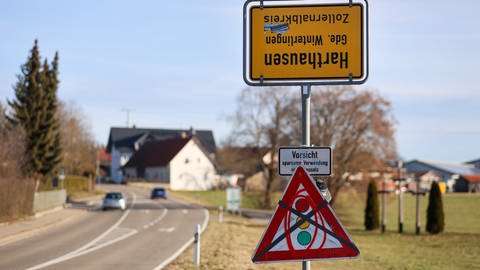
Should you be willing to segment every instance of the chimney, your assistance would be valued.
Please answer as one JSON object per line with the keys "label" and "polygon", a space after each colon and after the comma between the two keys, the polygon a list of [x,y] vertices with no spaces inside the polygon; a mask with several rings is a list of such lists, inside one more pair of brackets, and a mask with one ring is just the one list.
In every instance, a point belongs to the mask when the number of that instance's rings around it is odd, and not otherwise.
{"label": "chimney", "polygon": [[190,136],[192,136],[196,135],[196,130],[192,127],[194,126],[191,126],[189,132]]}

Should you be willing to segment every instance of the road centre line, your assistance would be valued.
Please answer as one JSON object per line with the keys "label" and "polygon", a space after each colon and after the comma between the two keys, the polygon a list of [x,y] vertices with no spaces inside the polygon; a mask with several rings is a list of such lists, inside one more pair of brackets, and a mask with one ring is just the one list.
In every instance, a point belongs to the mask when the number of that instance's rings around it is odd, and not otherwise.
{"label": "road centre line", "polygon": [[[193,243],[194,239],[194,237],[192,237],[182,246],[173,254],[169,257],[165,259],[162,263],[155,267],[153,270],[160,270],[162,269],[174,260],[181,254]],[[205,216],[203,223],[200,230],[200,235],[203,233],[206,228],[208,224],[209,218],[209,212],[207,209],[203,209]]]}
{"label": "road centre line", "polygon": [[153,226],[165,217],[168,211],[168,209],[167,208],[163,208],[163,210],[162,214],[153,221],[148,224],[144,225],[143,227],[144,229],[148,229],[149,227]]}
{"label": "road centre line", "polygon": [[43,263],[26,269],[27,270],[34,270],[39,269],[55,264],[86,254],[98,249],[114,243],[124,239],[138,232],[137,230],[131,229],[132,231],[125,235],[121,237],[112,240],[98,246],[94,248],[88,249],[90,247],[107,235],[115,229],[125,220],[136,201],[137,197],[135,193],[131,193],[133,198],[132,202],[130,206],[118,220],[118,221],[103,233],[85,245],[71,252],[66,254],[59,257]]}

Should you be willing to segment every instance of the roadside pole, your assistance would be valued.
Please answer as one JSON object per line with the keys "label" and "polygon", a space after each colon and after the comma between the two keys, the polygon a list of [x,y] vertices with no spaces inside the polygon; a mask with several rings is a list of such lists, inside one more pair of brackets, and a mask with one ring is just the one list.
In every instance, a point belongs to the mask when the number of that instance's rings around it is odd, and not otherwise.
{"label": "roadside pole", "polygon": [[[301,85],[302,107],[302,144],[307,147],[311,146],[310,145],[310,104],[311,90],[311,86],[309,85]],[[310,270],[310,261],[302,261],[302,270]]]}
{"label": "roadside pole", "polygon": [[200,224],[197,224],[196,227],[194,237],[194,264],[195,266],[199,266],[200,264],[200,232],[201,232],[200,228]]}
{"label": "roadside pole", "polygon": [[416,180],[416,235],[419,235],[420,233],[420,195],[420,188],[419,186],[420,182],[420,178],[417,177]]}
{"label": "roadside pole", "polygon": [[387,192],[386,187],[386,181],[384,178],[383,182],[382,199],[382,220],[381,229],[382,233],[385,233],[386,229],[386,196]]}
{"label": "roadside pole", "polygon": [[402,182],[403,180],[402,175],[402,171],[403,163],[404,162],[400,161],[398,163],[398,185],[399,199],[399,203],[398,208],[399,206],[399,213],[398,226],[399,233],[403,233],[403,201]]}

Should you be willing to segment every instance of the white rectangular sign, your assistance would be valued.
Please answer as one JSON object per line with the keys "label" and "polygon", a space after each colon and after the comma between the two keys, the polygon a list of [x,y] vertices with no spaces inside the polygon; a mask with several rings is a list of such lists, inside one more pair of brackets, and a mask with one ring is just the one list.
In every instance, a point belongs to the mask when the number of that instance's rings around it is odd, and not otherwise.
{"label": "white rectangular sign", "polygon": [[328,176],[332,174],[332,149],[329,147],[279,147],[279,174],[283,176],[292,175],[296,168],[301,165],[311,175]]}
{"label": "white rectangular sign", "polygon": [[240,207],[241,199],[241,189],[237,187],[231,187],[226,189],[226,195],[227,199],[226,210],[228,211],[232,211],[236,212],[239,211]]}

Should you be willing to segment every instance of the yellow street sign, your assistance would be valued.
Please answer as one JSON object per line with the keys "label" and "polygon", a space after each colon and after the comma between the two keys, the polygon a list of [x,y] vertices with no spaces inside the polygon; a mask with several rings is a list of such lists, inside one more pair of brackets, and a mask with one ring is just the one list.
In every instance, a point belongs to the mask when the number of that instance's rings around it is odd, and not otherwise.
{"label": "yellow street sign", "polygon": [[364,82],[368,76],[367,7],[367,1],[349,3],[348,1],[336,4],[326,3],[322,1],[247,1],[244,6],[244,79],[248,85],[287,85],[310,84],[359,84]]}

